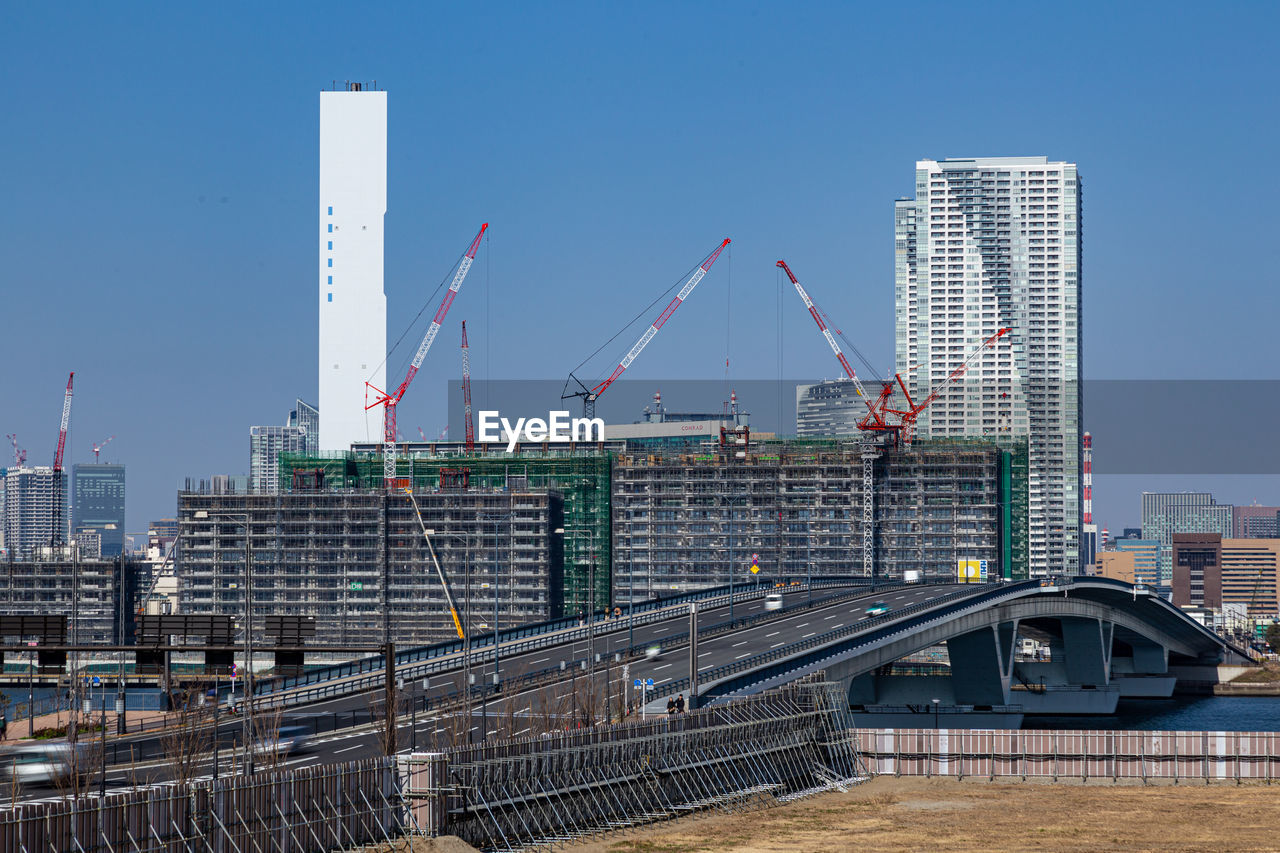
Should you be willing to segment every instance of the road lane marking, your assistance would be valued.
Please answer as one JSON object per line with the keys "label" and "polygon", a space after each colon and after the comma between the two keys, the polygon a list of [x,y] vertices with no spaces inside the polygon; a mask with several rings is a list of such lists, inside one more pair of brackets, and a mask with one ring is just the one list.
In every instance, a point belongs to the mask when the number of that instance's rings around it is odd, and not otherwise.
{"label": "road lane marking", "polygon": [[838,614],[833,614],[829,616],[823,617],[825,621],[833,618],[836,618],[840,615],[837,613]]}
{"label": "road lane marking", "polygon": [[333,754],[338,754],[360,748],[366,744],[356,744],[356,745],[333,751]]}
{"label": "road lane marking", "polygon": [[795,627],[799,628],[808,626],[809,624],[807,621],[806,623],[802,623],[795,626]]}
{"label": "road lane marking", "polygon": [[698,655],[699,659],[700,658],[704,657],[710,654],[712,654],[712,652],[708,651],[707,652],[703,652]]}
{"label": "road lane marking", "polygon": [[804,635],[803,635],[802,639],[814,636],[816,632],[811,632]]}
{"label": "road lane marking", "polygon": [[750,655],[751,653],[752,652],[748,652],[737,656],[735,659],[739,659],[744,658]]}
{"label": "road lane marking", "polygon": [[671,666],[672,664],[671,663],[667,663],[657,667],[655,667],[655,671],[663,669]]}
{"label": "road lane marking", "polygon": [[772,637],[777,635],[782,632],[779,631],[775,631],[766,635],[766,638]]}
{"label": "road lane marking", "polygon": [[780,642],[771,646],[771,648],[776,648],[785,645],[785,642]]}
{"label": "road lane marking", "polygon": [[745,640],[738,643],[733,644],[732,648],[733,647],[739,647],[746,644],[746,643],[750,641]]}

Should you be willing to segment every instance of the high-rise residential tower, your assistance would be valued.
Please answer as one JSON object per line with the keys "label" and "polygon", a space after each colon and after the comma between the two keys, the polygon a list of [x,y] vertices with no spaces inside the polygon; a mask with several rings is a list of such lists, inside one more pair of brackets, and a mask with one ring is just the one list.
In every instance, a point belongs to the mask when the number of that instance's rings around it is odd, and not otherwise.
{"label": "high-rise residential tower", "polygon": [[305,452],[313,454],[319,450],[318,438],[319,432],[319,412],[317,407],[313,406],[298,398],[294,409],[290,411],[287,426],[301,428],[305,434]]}
{"label": "high-rise residential tower", "polygon": [[980,356],[961,380],[951,384],[919,419],[917,433],[921,437],[979,436],[1027,438],[1029,446],[1029,569],[1031,576],[1079,570],[1081,519],[1081,181],[1076,165],[1035,157],[920,160],[916,165],[915,198],[895,202],[895,264],[896,368],[917,400],[959,365],[985,339],[1005,327],[1013,329]]}
{"label": "high-rise residential tower", "polygon": [[126,474],[124,465],[114,464],[80,463],[73,466],[72,529],[77,532],[87,529],[97,531],[101,538],[101,555],[105,557],[119,556],[124,549],[126,506]]}
{"label": "high-rise residential tower", "polygon": [[386,158],[387,92],[365,90],[361,84],[348,84],[345,90],[320,93],[319,254],[319,408],[326,414],[318,429],[320,450],[345,450],[352,442],[381,439],[381,409],[365,410],[365,381],[385,390],[386,306],[383,283],[383,221],[386,208]]}
{"label": "high-rise residential tower", "polygon": [[[47,466],[7,468],[5,488],[5,545],[10,555],[20,559],[28,557],[51,545],[70,542],[71,514],[68,510],[66,471],[57,471]],[[54,521],[59,514],[59,499],[61,503],[61,522]]]}

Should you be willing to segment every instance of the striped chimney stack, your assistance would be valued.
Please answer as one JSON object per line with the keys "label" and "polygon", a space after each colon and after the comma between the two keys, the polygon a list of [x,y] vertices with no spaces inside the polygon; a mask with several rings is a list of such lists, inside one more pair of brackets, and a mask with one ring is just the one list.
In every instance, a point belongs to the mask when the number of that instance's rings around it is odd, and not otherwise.
{"label": "striped chimney stack", "polygon": [[1083,524],[1089,524],[1093,523],[1092,502],[1092,434],[1086,431],[1083,435],[1082,483],[1083,491]]}

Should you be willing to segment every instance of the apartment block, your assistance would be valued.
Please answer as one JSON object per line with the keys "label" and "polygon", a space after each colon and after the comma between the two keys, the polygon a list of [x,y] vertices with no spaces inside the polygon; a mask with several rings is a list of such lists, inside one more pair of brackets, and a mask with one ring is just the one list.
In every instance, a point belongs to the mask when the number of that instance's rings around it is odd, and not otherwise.
{"label": "apartment block", "polygon": [[[615,458],[612,490],[614,599],[619,602],[640,601],[672,593],[764,578],[775,580],[862,574],[863,445],[857,441],[776,441],[754,442],[739,454],[738,445],[690,452],[624,452]],[[873,462],[876,570],[879,577],[901,579],[907,571],[922,571],[928,579],[954,579],[958,560],[986,560],[1005,574],[1015,574],[1015,546],[1018,534],[1008,512],[1010,505],[1025,504],[1025,449],[1021,477],[1014,477],[1014,454],[986,443],[919,442],[909,450],[885,454]]]}
{"label": "apartment block", "polygon": [[1280,565],[1280,538],[1224,538],[1221,545],[1221,595],[1224,606],[1233,604],[1243,605],[1249,617],[1274,617],[1280,614],[1277,599],[1277,570]]}
{"label": "apartment block", "polygon": [[1013,330],[981,354],[962,379],[949,385],[919,419],[918,434],[926,438],[1014,436],[1029,439],[1029,492],[1028,515],[1030,573],[1034,575],[1079,571],[1082,480],[1081,444],[1082,190],[1077,165],[1038,157],[921,160],[916,164],[915,197],[895,202],[895,364],[913,398],[920,399],[955,370],[982,342],[1004,328]]}
{"label": "apartment block", "polygon": [[52,550],[56,557],[50,558],[0,561],[0,613],[7,615],[67,615],[68,642],[74,644],[123,644],[132,642],[134,634],[133,607],[136,574],[131,563],[120,556],[113,559],[73,559],[67,546]]}
{"label": "apartment block", "polygon": [[19,559],[31,557],[55,543],[62,544],[70,541],[72,509],[69,502],[68,481],[65,471],[56,472],[49,466],[7,468],[5,479],[5,546],[10,556]]}
{"label": "apartment block", "polygon": [[248,588],[252,586],[252,617],[255,634],[260,634],[269,615],[314,616],[318,627],[317,643],[371,645],[389,640],[410,645],[434,643],[457,636],[423,531],[425,524],[456,601],[473,632],[550,619],[562,611],[561,587],[563,500],[558,494],[480,489],[439,489],[414,493],[422,518],[421,524],[410,496],[377,490],[304,490],[277,495],[179,493],[179,600],[182,613],[233,615],[242,624]]}

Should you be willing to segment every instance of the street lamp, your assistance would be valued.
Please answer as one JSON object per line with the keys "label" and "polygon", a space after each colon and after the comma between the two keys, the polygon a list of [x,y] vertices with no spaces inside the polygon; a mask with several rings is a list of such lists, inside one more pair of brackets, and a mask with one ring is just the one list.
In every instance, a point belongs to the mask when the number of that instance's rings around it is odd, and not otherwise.
{"label": "street lamp", "polygon": [[933,705],[935,720],[935,730],[939,729],[939,710],[940,698],[933,698],[931,701]]}
{"label": "street lamp", "polygon": [[230,520],[243,526],[245,538],[244,575],[244,651],[245,659],[244,690],[241,714],[243,747],[245,752],[244,771],[247,775],[254,773],[254,761],[252,743],[252,663],[253,659],[251,602],[253,593],[251,563],[252,556],[249,517],[248,513],[211,512],[206,510],[196,510],[192,516],[198,520]]}

